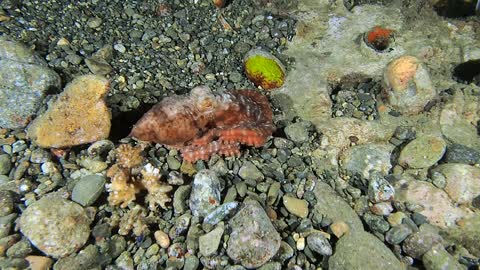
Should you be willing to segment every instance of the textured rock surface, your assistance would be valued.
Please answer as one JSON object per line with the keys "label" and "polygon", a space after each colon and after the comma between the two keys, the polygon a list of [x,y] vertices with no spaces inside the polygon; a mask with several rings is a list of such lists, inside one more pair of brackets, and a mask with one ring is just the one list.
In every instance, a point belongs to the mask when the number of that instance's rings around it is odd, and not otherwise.
{"label": "textured rock surface", "polygon": [[91,75],[85,75],[76,78],[66,86],[64,90],[50,106],[48,110],[33,121],[28,130],[28,136],[37,144],[42,147],[52,147],[57,148],[68,147],[97,141],[108,137],[111,125],[111,114],[105,103],[104,98],[107,93],[109,88],[109,84],[108,80],[102,77]]}
{"label": "textured rock surface", "polygon": [[228,242],[227,253],[229,257],[235,261],[240,263],[245,267],[250,269],[258,267],[264,264],[276,254],[280,247],[281,238],[279,234],[273,226],[264,210],[257,201],[250,200],[245,203],[243,208],[230,220],[230,224],[232,231]]}
{"label": "textured rock surface", "polygon": [[385,245],[373,235],[365,232],[356,232],[354,233],[350,233],[340,238],[336,245],[334,254],[329,260],[328,264],[330,270],[339,270],[348,269],[352,270],[369,269],[388,269],[392,270],[401,269],[405,269],[405,267]]}
{"label": "textured rock surface", "polygon": [[190,208],[194,216],[201,216],[203,217],[207,215],[220,205],[221,195],[221,188],[220,181],[218,177],[214,171],[210,170],[202,170],[197,173],[194,178],[192,189],[190,196]]}
{"label": "textured rock surface", "polygon": [[90,233],[89,225],[91,221],[88,218],[86,213],[82,207],[75,203],[58,197],[43,197],[43,198],[29,206],[23,213],[20,219],[19,224],[21,232],[39,249],[46,254],[55,258],[63,257],[79,250],[86,242]]}
{"label": "textured rock surface", "polygon": [[437,166],[433,171],[441,173],[445,178],[446,182],[445,191],[450,197],[453,200],[457,203],[462,204],[467,204],[473,200],[476,197],[480,195],[480,168],[474,166],[463,164],[448,163]]}
{"label": "textured rock surface", "polygon": [[21,128],[26,126],[36,112],[48,91],[60,88],[60,77],[54,71],[49,69],[45,61],[36,55],[29,49],[19,43],[0,37],[0,127],[7,128]]}

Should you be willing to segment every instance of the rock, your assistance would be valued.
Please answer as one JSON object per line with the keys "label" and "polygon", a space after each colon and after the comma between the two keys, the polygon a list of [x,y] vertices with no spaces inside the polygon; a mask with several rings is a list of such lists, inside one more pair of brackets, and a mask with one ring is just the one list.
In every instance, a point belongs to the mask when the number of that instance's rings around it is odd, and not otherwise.
{"label": "rock", "polygon": [[306,218],[308,215],[308,202],[304,200],[298,199],[289,195],[284,195],[283,198],[283,203],[287,210],[292,214],[301,218]]}
{"label": "rock", "polygon": [[442,158],[446,150],[446,142],[441,138],[436,136],[428,135],[418,137],[406,145],[402,150],[399,157],[398,161],[403,167],[419,169],[422,168],[427,168],[434,165],[436,163]]}
{"label": "rock", "polygon": [[314,192],[317,202],[314,206],[313,215],[318,216],[329,219],[333,222],[345,222],[349,226],[351,231],[363,231],[363,224],[355,212],[344,199],[337,195],[333,189],[327,184],[320,181],[317,181]]}
{"label": "rock", "polygon": [[333,234],[334,235],[338,238],[340,238],[344,235],[348,233],[350,231],[350,227],[344,222],[339,221],[337,222],[333,222],[330,226],[329,228]]}
{"label": "rock", "polygon": [[51,147],[56,148],[68,147],[97,141],[108,137],[111,125],[111,115],[104,100],[109,87],[109,82],[105,78],[92,75],[85,75],[76,78],[66,86],[64,91],[58,96],[57,100],[52,103],[47,111],[35,119],[29,127],[27,131],[28,136],[37,144],[42,147],[47,148]]}
{"label": "rock", "polygon": [[452,241],[458,244],[463,246],[471,253],[476,257],[480,257],[480,245],[477,243],[480,243],[480,214],[477,213],[471,217],[463,219],[459,221],[457,226],[453,226],[447,230],[442,232],[442,236],[448,241]]}
{"label": "rock", "polygon": [[476,164],[480,164],[480,152],[476,150],[466,146],[459,144],[455,144],[457,143],[447,146],[447,150],[445,156],[445,161],[448,163],[463,163],[472,165]]}
{"label": "rock", "polygon": [[106,181],[105,177],[101,175],[88,175],[81,178],[75,185],[72,191],[72,200],[84,206],[89,206],[95,202],[104,190],[104,188]]}
{"label": "rock", "polygon": [[50,153],[40,148],[38,148],[33,150],[30,157],[30,161],[33,163],[42,164],[46,162],[50,161],[51,156]]}
{"label": "rock", "polygon": [[419,60],[412,56],[402,56],[395,59],[388,64],[384,76],[384,82],[386,86],[385,93],[386,94],[388,103],[396,110],[405,114],[415,114],[423,111],[426,104],[436,96],[436,91],[431,81],[427,70]]}
{"label": "rock", "polygon": [[383,234],[387,232],[390,228],[389,224],[383,217],[372,214],[370,212],[366,212],[363,217],[363,219],[367,225],[373,232],[377,232]]}
{"label": "rock", "polygon": [[450,163],[446,163],[438,166],[433,169],[432,172],[437,172],[441,174],[445,177],[446,184],[444,188],[445,191],[454,202],[461,204],[469,204],[474,198],[480,194],[480,168],[473,166],[465,164]]}
{"label": "rock", "polygon": [[395,245],[399,244],[404,240],[411,234],[413,233],[412,229],[408,226],[405,224],[400,224],[393,227],[387,232],[385,236],[385,240],[390,244]]}
{"label": "rock", "polygon": [[13,192],[8,190],[0,190],[0,217],[2,217],[6,216],[10,214],[14,211],[15,203],[15,197]]}
{"label": "rock", "polygon": [[381,203],[377,203],[373,204],[370,208],[370,211],[376,215],[383,216],[389,216],[392,211],[394,210],[390,202],[379,202]]}
{"label": "rock", "polygon": [[7,257],[14,258],[23,258],[27,256],[29,254],[33,252],[33,250],[30,243],[27,239],[23,238],[23,239],[13,245],[8,249],[6,253]]}
{"label": "rock", "polygon": [[11,169],[12,165],[11,161],[11,157],[7,154],[1,154],[0,157],[0,175],[8,175]]}
{"label": "rock", "polygon": [[221,197],[220,193],[222,189],[219,179],[214,171],[204,169],[200,171],[195,175],[190,196],[190,208],[194,216],[199,216],[203,217],[207,215],[212,211],[218,206],[220,205]]}
{"label": "rock", "polygon": [[377,173],[371,175],[369,184],[368,189],[368,196],[370,201],[376,203],[381,202],[385,202],[389,201],[393,198],[395,194],[395,190],[393,186],[382,176]]}
{"label": "rock", "polygon": [[169,247],[170,245],[170,240],[168,234],[160,230],[159,230],[154,233],[154,237],[157,243],[160,247],[165,249]]}
{"label": "rock", "polygon": [[49,69],[45,61],[36,55],[29,49],[19,43],[0,37],[0,77],[2,80],[0,87],[0,127],[14,129],[25,127],[36,113],[40,106],[48,91],[52,89],[59,89],[61,83],[59,75]]}
{"label": "rock", "polygon": [[332,255],[332,248],[328,240],[323,234],[318,232],[314,232],[314,233],[309,234],[307,238],[307,243],[309,248],[319,254],[323,256],[328,256]]}
{"label": "rock", "polygon": [[363,145],[357,145],[350,148],[342,154],[342,166],[345,170],[353,175],[359,175],[365,178],[370,178],[370,171],[374,171],[386,176],[392,167],[390,160],[391,153],[394,147],[390,144],[365,144]]}
{"label": "rock", "polygon": [[370,269],[388,269],[393,270],[397,269],[402,270],[406,267],[398,260],[388,247],[383,244],[377,237],[365,232],[358,231],[354,233],[349,233],[340,238],[336,244],[335,253],[328,259],[328,266],[330,270],[340,270],[347,269],[351,270]]}
{"label": "rock", "polygon": [[52,266],[53,262],[54,261],[50,258],[45,256],[40,256],[30,255],[24,258],[29,262],[29,267],[33,270],[44,270],[51,269],[50,267]]}
{"label": "rock", "polygon": [[247,180],[251,180],[256,181],[258,182],[263,180],[264,179],[264,175],[262,173],[252,162],[247,161],[242,164],[238,173],[238,174],[242,179]]}
{"label": "rock", "polygon": [[428,251],[423,255],[422,260],[424,266],[426,270],[460,270],[464,269],[458,262],[456,258],[449,254],[441,244],[436,244]]}
{"label": "rock", "polygon": [[251,49],[246,55],[243,60],[244,64],[244,69],[247,76],[249,80],[253,82],[256,86],[260,86],[264,89],[269,90],[274,88],[278,88],[282,86],[285,80],[285,69],[283,65],[278,58],[265,51],[257,49]]}
{"label": "rock", "polygon": [[284,128],[285,136],[286,134],[287,138],[297,143],[303,143],[308,141],[309,139],[309,129],[311,125],[309,122],[299,122],[288,125]]}
{"label": "rock", "polygon": [[174,194],[173,200],[173,204],[174,212],[178,214],[182,214],[187,211],[188,207],[187,203],[188,197],[189,197],[191,188],[190,185],[184,185],[179,187],[178,187]]}
{"label": "rock", "polygon": [[411,257],[420,259],[421,257],[435,245],[443,242],[442,237],[438,233],[430,224],[425,224],[421,226],[418,232],[412,234],[404,241],[402,246],[405,253]]}
{"label": "rock", "polygon": [[204,256],[210,256],[215,254],[219,246],[222,235],[223,235],[224,229],[223,223],[220,223],[215,229],[206,234],[199,237],[199,247],[200,253]]}
{"label": "rock", "polygon": [[264,210],[258,202],[253,200],[247,200],[244,204],[243,208],[230,220],[231,233],[228,242],[227,253],[230,258],[236,262],[238,262],[247,268],[255,268],[264,264],[276,254],[280,247],[281,238],[279,234],[273,226]]}
{"label": "rock", "polygon": [[221,205],[205,217],[203,224],[204,229],[207,229],[204,227],[209,227],[214,226],[232,213],[238,209],[239,203],[235,201],[232,202],[228,202]]}
{"label": "rock", "polygon": [[43,197],[26,208],[19,220],[19,226],[21,231],[30,241],[33,245],[46,254],[52,257],[57,258],[64,257],[79,250],[85,244],[88,239],[90,232],[89,226],[91,221],[82,207],[75,203],[58,197]]}
{"label": "rock", "polygon": [[419,213],[425,216],[431,224],[444,228],[453,225],[459,219],[469,214],[463,209],[454,206],[453,202],[445,191],[436,187],[429,183],[424,181],[418,181],[406,176],[395,183],[396,199],[400,202],[418,205],[420,209]]}

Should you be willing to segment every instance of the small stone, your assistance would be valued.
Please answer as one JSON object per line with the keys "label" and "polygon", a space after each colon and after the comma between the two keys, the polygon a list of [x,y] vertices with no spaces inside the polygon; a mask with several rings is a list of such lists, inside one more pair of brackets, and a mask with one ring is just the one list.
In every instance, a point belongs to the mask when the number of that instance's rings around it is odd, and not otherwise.
{"label": "small stone", "polygon": [[89,157],[85,157],[78,160],[77,161],[78,165],[82,166],[84,168],[93,173],[98,173],[103,171],[107,169],[108,168],[108,164],[105,162],[101,160],[94,159]]}
{"label": "small stone", "polygon": [[32,253],[33,250],[30,243],[27,239],[24,238],[10,247],[7,251],[6,253],[7,257],[14,258],[23,258],[27,256],[28,254]]}
{"label": "small stone", "polygon": [[307,201],[295,198],[289,195],[284,195],[283,198],[283,203],[287,210],[291,213],[301,218],[306,218],[308,215],[309,211],[308,207],[308,203]]}
{"label": "small stone", "polygon": [[244,67],[247,77],[257,86],[261,86],[262,88],[267,90],[280,87],[283,85],[285,78],[285,69],[283,65],[279,59],[269,53],[262,50],[257,49],[253,49],[248,52],[244,58]]}
{"label": "small stone", "polygon": [[390,202],[382,202],[374,204],[370,208],[371,212],[375,214],[375,215],[384,216],[388,216],[393,210],[393,208]]}
{"label": "small stone", "polygon": [[0,157],[0,174],[3,175],[8,175],[11,169],[12,165],[11,161],[11,157],[7,154],[1,154]]}
{"label": "small stone", "polygon": [[103,76],[109,74],[113,69],[112,67],[105,59],[93,56],[86,59],[85,60],[86,65],[93,74]]}
{"label": "small stone", "polygon": [[368,194],[370,201],[375,202],[373,203],[389,201],[393,198],[395,194],[395,190],[391,184],[380,175],[376,174],[372,174],[369,184],[368,189]]}
{"label": "small stone", "polygon": [[248,200],[244,203],[244,207],[230,220],[231,235],[228,241],[227,252],[228,256],[233,260],[240,263],[247,268],[255,268],[264,264],[276,254],[280,247],[281,238],[279,234],[275,229],[269,219],[264,210],[258,202],[253,200]]}
{"label": "small stone", "polygon": [[30,241],[33,245],[46,254],[55,258],[64,257],[79,250],[86,242],[90,234],[90,230],[89,226],[91,221],[82,207],[75,203],[58,197],[44,197],[28,206],[20,218],[19,225],[21,231]]}
{"label": "small stone", "polygon": [[353,175],[357,174],[365,178],[370,178],[370,174],[374,171],[381,175],[387,175],[392,166],[390,159],[393,148],[390,144],[364,144],[354,146],[345,151],[342,157],[342,167],[344,168]]}
{"label": "small stone", "polygon": [[0,217],[3,217],[8,215],[12,213],[14,209],[15,203],[14,197],[14,193],[8,190],[0,190]]}
{"label": "small stone", "polygon": [[69,46],[70,44],[69,40],[63,37],[61,38],[57,41],[57,46],[63,47],[64,46]]}
{"label": "small stone", "polygon": [[363,218],[365,222],[371,230],[375,232],[382,233],[382,234],[386,232],[390,229],[390,225],[389,224],[383,217],[371,214],[372,213],[368,212],[364,214]]}
{"label": "small stone", "polygon": [[192,255],[185,258],[185,263],[183,269],[184,270],[194,270],[198,269],[199,264],[199,260],[197,256]]}
{"label": "small stone", "polygon": [[188,207],[187,203],[188,197],[189,197],[191,188],[190,185],[184,185],[179,187],[178,187],[174,194],[173,200],[173,204],[174,212],[178,214],[182,214],[187,211]]}
{"label": "small stone", "polygon": [[56,101],[51,105],[47,111],[35,119],[29,127],[27,131],[28,136],[38,145],[45,148],[56,148],[69,147],[96,141],[108,137],[110,130],[111,113],[105,103],[104,98],[108,91],[109,83],[105,78],[92,75],[86,75],[75,78],[58,97]]}
{"label": "small stone", "polygon": [[16,141],[16,142],[12,144],[12,153],[17,153],[22,151],[26,149],[27,147],[27,146],[24,140],[20,140]]}
{"label": "small stone", "polygon": [[448,163],[463,163],[471,165],[478,164],[480,163],[480,152],[472,148],[459,144],[453,143],[455,144],[448,145],[447,148],[445,156],[445,161]]}
{"label": "small stone", "polygon": [[418,232],[412,234],[405,239],[402,246],[405,253],[410,256],[414,258],[420,258],[435,245],[443,242],[442,238],[429,224],[425,224],[421,226]]}
{"label": "small stone", "polygon": [[78,203],[83,206],[89,206],[93,204],[97,200],[104,190],[104,188],[106,181],[105,177],[101,175],[87,175],[89,176],[82,177],[77,183],[74,187],[72,191],[72,200]]}
{"label": "small stone", "polygon": [[117,51],[121,53],[125,53],[126,51],[126,49],[124,45],[120,43],[118,43],[114,45],[113,48]]}
{"label": "small stone", "polygon": [[332,232],[337,238],[341,238],[344,235],[350,231],[349,225],[344,222],[338,221],[340,222],[335,222],[330,225],[330,227],[329,227]]}
{"label": "small stone", "polygon": [[397,245],[404,241],[409,235],[413,233],[413,232],[411,228],[405,224],[400,224],[398,225],[393,227],[387,232],[385,236],[385,240],[389,243],[393,245]]}
{"label": "small stone", "polygon": [[473,166],[465,164],[455,163],[445,163],[447,164],[442,164],[436,167],[432,170],[432,173],[440,173],[445,179],[446,184],[444,188],[445,191],[449,196],[454,201],[459,204],[467,204],[471,202],[474,198],[480,194],[480,168]]}
{"label": "small stone", "polygon": [[296,242],[296,246],[297,250],[301,251],[305,249],[305,238],[303,237],[299,237],[297,241]]}
{"label": "small stone", "polygon": [[161,248],[167,249],[170,245],[170,240],[168,234],[160,230],[159,230],[155,232],[154,235],[156,242]]}
{"label": "small stone", "polygon": [[308,235],[307,240],[308,247],[315,252],[323,256],[329,256],[333,253],[331,245],[328,240],[322,233],[316,232]]}
{"label": "small stone", "polygon": [[456,258],[449,254],[441,244],[436,244],[428,251],[422,256],[422,261],[424,266],[426,270],[435,270],[439,269],[450,270],[460,270],[465,268],[461,266],[458,262]]}
{"label": "small stone", "polygon": [[409,114],[416,114],[422,111],[429,101],[433,100],[436,95],[436,91],[432,83],[427,70],[421,62],[416,58],[412,56],[402,56],[395,59],[388,64],[384,76],[384,81],[386,85],[385,93],[389,104],[396,110],[402,113]]}
{"label": "small stone", "polygon": [[220,193],[222,189],[219,179],[214,171],[204,169],[200,171],[195,175],[190,196],[190,208],[194,216],[199,216],[203,217],[207,215],[217,207],[220,205],[221,197]]}
{"label": "small stone", "polygon": [[220,223],[215,229],[208,233],[199,237],[199,247],[200,253],[204,256],[210,256],[215,254],[219,246],[222,235],[223,235],[224,229],[223,223]]}
{"label": "small stone", "polygon": [[40,148],[38,148],[33,150],[30,157],[30,161],[33,163],[41,164],[46,162],[50,160],[51,156],[50,153]]}
{"label": "small stone", "polygon": [[308,129],[311,125],[307,122],[297,122],[286,126],[284,130],[287,137],[289,139],[297,143],[303,143],[308,141],[309,139],[309,133]]}
{"label": "small stone", "polygon": [[181,163],[175,157],[171,156],[167,156],[166,160],[168,165],[171,170],[177,170],[181,167]]}
{"label": "small stone", "polygon": [[245,162],[244,162],[238,173],[241,178],[245,180],[251,180],[256,181],[258,182],[263,180],[264,176],[260,170],[252,163],[248,161],[247,161]]}
{"label": "small stone", "polygon": [[52,263],[53,265],[53,261],[50,257],[41,256],[30,255],[24,258],[29,262],[29,266],[31,270],[46,270],[51,269]]}
{"label": "small stone", "polygon": [[423,168],[427,168],[434,165],[436,163],[442,158],[446,150],[446,142],[441,138],[436,136],[426,135],[424,136],[420,136],[406,145],[401,152],[398,160],[399,164],[405,167],[418,169]]}
{"label": "small stone", "polygon": [[87,22],[88,27],[92,28],[96,28],[100,27],[102,23],[102,19],[97,17],[92,17],[88,19]]}
{"label": "small stone", "polygon": [[217,224],[225,218],[236,210],[240,204],[238,202],[235,201],[231,202],[225,203],[216,208],[216,209],[206,216],[203,222],[203,227],[208,226],[213,226]]}
{"label": "small stone", "polygon": [[386,218],[391,226],[395,226],[401,224],[406,215],[402,212],[396,212],[392,214]]}

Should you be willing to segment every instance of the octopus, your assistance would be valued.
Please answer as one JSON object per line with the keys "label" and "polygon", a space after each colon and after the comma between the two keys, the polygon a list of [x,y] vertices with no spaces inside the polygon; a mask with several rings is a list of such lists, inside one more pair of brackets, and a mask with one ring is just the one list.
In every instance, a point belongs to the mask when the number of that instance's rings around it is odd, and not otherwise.
{"label": "octopus", "polygon": [[171,96],[165,98],[155,105],[138,120],[129,135],[141,141],[153,142],[179,149],[185,161],[193,162],[200,160],[207,160],[214,154],[229,156],[238,156],[240,152],[240,145],[244,144],[249,146],[260,147],[264,145],[275,129],[272,118],[273,114],[268,99],[255,90],[231,90],[215,93],[205,86],[199,86],[192,89],[189,94],[182,96]]}

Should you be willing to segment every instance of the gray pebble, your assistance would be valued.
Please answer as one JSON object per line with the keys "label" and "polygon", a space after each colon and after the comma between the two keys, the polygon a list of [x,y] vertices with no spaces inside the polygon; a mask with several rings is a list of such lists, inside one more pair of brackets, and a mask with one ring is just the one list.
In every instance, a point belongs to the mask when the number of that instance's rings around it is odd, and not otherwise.
{"label": "gray pebble", "polygon": [[120,43],[118,43],[114,45],[113,48],[117,51],[121,53],[125,53],[126,51],[126,49],[124,45]]}
{"label": "gray pebble", "polygon": [[316,232],[308,235],[307,240],[307,244],[310,249],[323,256],[328,256],[332,255],[332,248],[327,238],[322,234],[318,232]]}
{"label": "gray pebble", "polygon": [[239,203],[235,201],[231,202],[225,203],[216,208],[216,209],[206,216],[203,222],[203,226],[213,226],[217,224],[221,221],[226,217],[235,211],[239,205]]}
{"label": "gray pebble", "polygon": [[97,28],[101,26],[102,22],[103,22],[101,18],[96,17],[92,17],[90,18],[89,18],[87,22],[87,26],[91,28]]}
{"label": "gray pebble", "polygon": [[22,151],[26,149],[27,147],[27,146],[24,140],[19,140],[15,142],[12,145],[12,153],[17,153]]}
{"label": "gray pebble", "polygon": [[33,150],[30,157],[30,161],[33,163],[39,164],[44,163],[50,160],[51,156],[51,154],[43,149],[39,148]]}
{"label": "gray pebble", "polygon": [[219,246],[222,235],[223,235],[224,229],[223,223],[220,223],[215,229],[208,233],[199,237],[199,249],[200,253],[204,256],[210,256],[215,254]]}
{"label": "gray pebble", "polygon": [[404,241],[402,246],[405,253],[410,256],[414,258],[420,258],[435,245],[444,242],[442,238],[429,224],[425,224],[421,226],[419,231],[411,235]]}
{"label": "gray pebble", "polygon": [[89,175],[83,177],[77,182],[72,191],[72,200],[84,206],[89,206],[95,202],[104,190],[104,188],[106,181],[105,177],[100,175]]}
{"label": "gray pebble", "polygon": [[242,164],[238,173],[238,174],[242,179],[247,180],[251,180],[256,181],[258,182],[263,180],[264,179],[264,175],[263,174],[252,162],[247,161]]}
{"label": "gray pebble", "polygon": [[218,206],[220,205],[221,197],[220,193],[222,189],[219,179],[214,171],[204,169],[200,171],[195,175],[190,196],[190,201],[189,205],[192,212],[194,216],[206,216]]}
{"label": "gray pebble", "polygon": [[287,137],[289,139],[297,143],[301,143],[306,142],[309,140],[309,134],[308,129],[311,125],[307,122],[297,122],[286,126],[284,130]]}
{"label": "gray pebble", "polygon": [[10,171],[12,167],[11,159],[9,155],[7,154],[4,154],[0,155],[0,174],[5,175],[7,175]]}
{"label": "gray pebble", "polygon": [[191,189],[190,185],[185,185],[181,186],[175,191],[173,199],[173,204],[174,212],[180,214],[182,214],[186,212],[188,208],[187,204],[187,200],[190,194],[190,189]]}
{"label": "gray pebble", "polygon": [[448,163],[463,163],[472,165],[480,163],[480,152],[472,148],[459,144],[454,144],[447,146],[447,148],[445,156],[445,161]]}
{"label": "gray pebble", "polygon": [[14,193],[10,191],[6,190],[4,191],[0,191],[0,217],[6,216],[12,213],[14,209]]}
{"label": "gray pebble", "polygon": [[412,229],[408,226],[404,224],[400,224],[398,225],[393,227],[387,232],[385,236],[385,240],[389,243],[393,245],[395,245],[399,244],[404,240],[411,234],[413,233]]}

